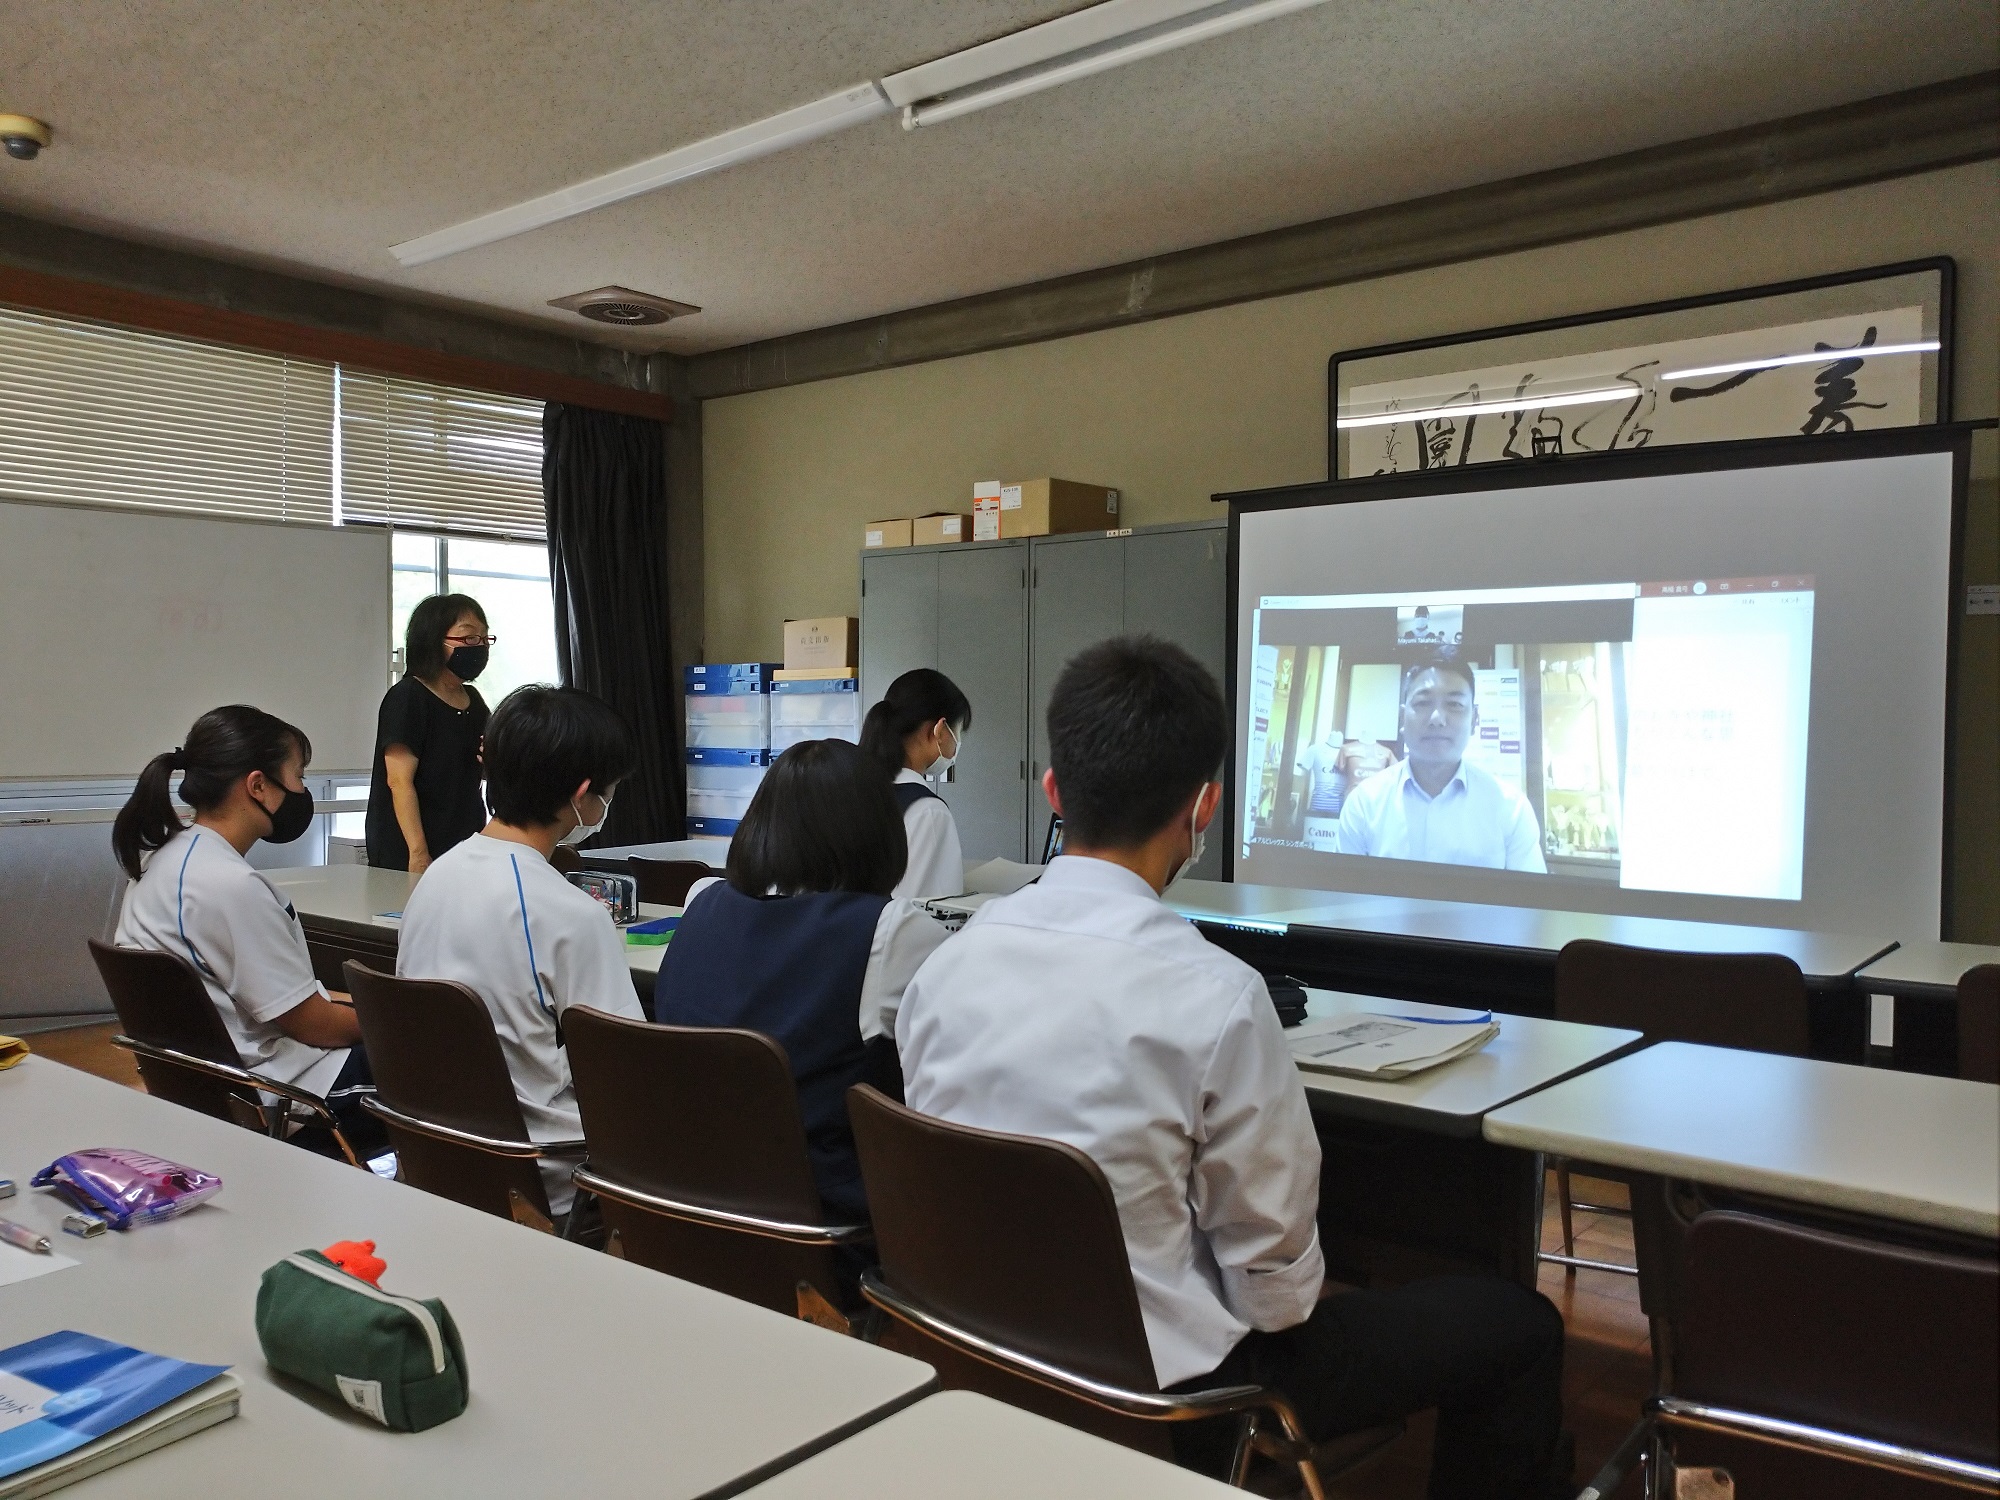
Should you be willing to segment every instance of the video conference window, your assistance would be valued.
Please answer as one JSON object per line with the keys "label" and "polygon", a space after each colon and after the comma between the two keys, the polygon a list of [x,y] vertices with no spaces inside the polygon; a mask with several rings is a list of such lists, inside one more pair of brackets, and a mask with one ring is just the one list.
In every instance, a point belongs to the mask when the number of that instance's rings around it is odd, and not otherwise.
{"label": "video conference window", "polygon": [[1584,878],[1635,890],[1799,900],[1803,876],[1814,577],[1783,575],[1432,592],[1260,598],[1254,612],[1243,825],[1246,845]]}

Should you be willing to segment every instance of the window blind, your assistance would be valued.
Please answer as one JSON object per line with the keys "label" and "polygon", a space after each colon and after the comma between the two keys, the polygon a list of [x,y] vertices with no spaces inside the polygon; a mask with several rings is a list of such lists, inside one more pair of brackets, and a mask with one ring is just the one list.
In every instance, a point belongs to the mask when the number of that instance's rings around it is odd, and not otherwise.
{"label": "window blind", "polygon": [[0,497],[203,513],[221,516],[329,524],[333,519],[333,366],[64,318],[0,308]]}
{"label": "window blind", "polygon": [[547,534],[541,476],[543,403],[538,400],[442,386],[342,367],[339,380],[340,487],[338,505],[342,521],[540,540]]}

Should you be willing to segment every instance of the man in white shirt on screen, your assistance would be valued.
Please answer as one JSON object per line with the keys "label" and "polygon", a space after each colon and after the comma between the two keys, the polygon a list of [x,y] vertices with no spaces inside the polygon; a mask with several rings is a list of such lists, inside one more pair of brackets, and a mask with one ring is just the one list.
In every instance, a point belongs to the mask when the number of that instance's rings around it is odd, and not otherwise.
{"label": "man in white shirt on screen", "polygon": [[[1144,637],[1103,642],[1068,662],[1047,709],[1052,762],[1043,787],[1065,822],[1066,848],[1038,883],[985,906],[923,965],[907,988],[896,1028],[908,1105],[932,1116],[980,1128],[1060,1140],[1085,1151],[1104,1172],[1113,1191],[1157,1380],[1163,1388],[1269,1382],[1287,1393],[1315,1441],[1437,1406],[1431,1494],[1497,1500],[1558,1494],[1562,1321],[1544,1297],[1498,1278],[1449,1277],[1321,1298],[1324,1265],[1316,1227],[1321,1154],[1300,1078],[1262,976],[1205,939],[1160,896],[1196,858],[1222,792],[1214,780],[1229,736],[1228,712],[1211,675],[1180,648]],[[1194,1467],[1227,1462],[1233,1432],[1177,1433],[1177,1451]]]}
{"label": "man in white shirt on screen", "polygon": [[1405,680],[1401,722],[1407,757],[1352,789],[1342,806],[1336,847],[1340,853],[1546,873],[1541,832],[1532,808],[1518,791],[1464,758],[1466,749],[1479,724],[1472,668],[1453,661],[1414,668]]}

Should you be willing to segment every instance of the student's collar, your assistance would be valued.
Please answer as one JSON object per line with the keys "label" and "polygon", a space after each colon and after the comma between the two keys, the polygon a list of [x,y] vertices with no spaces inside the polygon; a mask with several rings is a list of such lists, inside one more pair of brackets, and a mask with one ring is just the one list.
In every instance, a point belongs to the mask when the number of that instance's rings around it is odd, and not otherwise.
{"label": "student's collar", "polygon": [[1151,900],[1160,900],[1158,894],[1144,878],[1129,869],[1106,860],[1087,855],[1065,854],[1051,860],[1038,884],[1043,889],[1051,888],[1111,894],[1139,895]]}

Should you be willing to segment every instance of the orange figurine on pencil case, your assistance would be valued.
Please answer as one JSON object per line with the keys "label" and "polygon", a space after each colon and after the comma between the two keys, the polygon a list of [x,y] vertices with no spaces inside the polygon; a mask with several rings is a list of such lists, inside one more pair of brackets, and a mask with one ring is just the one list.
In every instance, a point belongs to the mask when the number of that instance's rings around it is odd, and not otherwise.
{"label": "orange figurine on pencil case", "polygon": [[379,1285],[379,1278],[386,1269],[386,1262],[374,1254],[375,1241],[343,1241],[325,1248],[321,1253],[326,1259],[350,1275],[372,1284]]}

